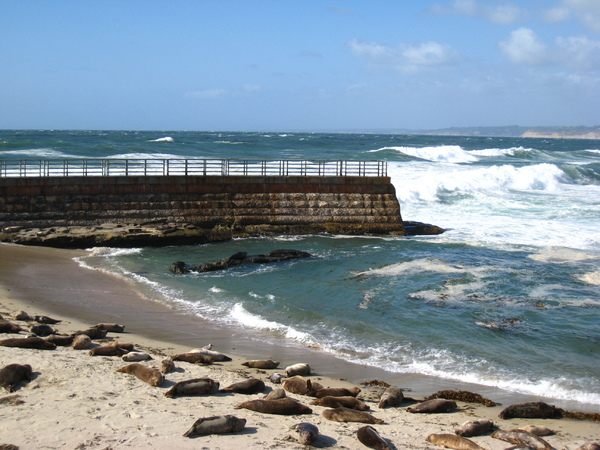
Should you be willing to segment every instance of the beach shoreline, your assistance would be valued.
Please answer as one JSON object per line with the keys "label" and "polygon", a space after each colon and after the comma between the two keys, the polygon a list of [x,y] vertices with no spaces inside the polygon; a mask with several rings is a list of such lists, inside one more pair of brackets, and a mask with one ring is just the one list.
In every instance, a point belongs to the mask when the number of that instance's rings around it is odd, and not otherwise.
{"label": "beach shoreline", "polygon": [[[27,448],[61,447],[72,448],[87,442],[117,448],[165,447],[175,441],[177,448],[196,448],[200,440],[211,448],[231,448],[242,444],[250,448],[299,446],[288,438],[290,425],[306,420],[308,416],[273,416],[232,408],[248,396],[226,396],[183,398],[176,402],[162,397],[162,388],[154,388],[114,371],[127,363],[108,357],[91,358],[86,353],[60,347],[52,352],[2,347],[2,366],[13,362],[30,363],[38,375],[16,392],[26,403],[15,406],[2,405],[2,440]],[[190,316],[180,314],[166,306],[141,297],[127,281],[103,272],[83,268],[73,258],[84,255],[85,251],[27,247],[0,243],[0,305],[4,316],[23,310],[32,315],[49,315],[64,320],[58,328],[63,332],[71,332],[102,322],[123,323],[127,331],[111,338],[123,341],[134,341],[137,346],[155,354],[155,359],[212,343],[216,350],[234,357],[234,361],[205,367],[188,367],[166,378],[172,382],[202,376],[212,376],[224,386],[250,376],[266,378],[267,374],[240,366],[244,359],[273,359],[279,361],[282,368],[295,362],[308,362],[314,370],[313,376],[323,385],[356,385],[363,381],[379,379],[407,390],[406,394],[418,398],[443,389],[464,389],[466,384],[417,375],[394,375],[379,369],[350,363],[313,349],[260,343],[241,332],[223,329]],[[496,417],[501,407],[486,408],[480,405],[459,404],[460,412],[432,416],[409,414],[402,407],[380,410],[371,402],[373,414],[387,422],[377,428],[399,448],[435,448],[423,441],[429,432],[452,432],[452,427],[476,416],[502,422]],[[181,436],[197,418],[218,414],[232,414],[248,419],[251,430],[238,435],[217,436],[189,439]],[[544,425],[561,430],[555,437],[558,448],[574,449],[583,442],[595,439],[600,435],[600,424],[562,419],[543,419]],[[325,420],[319,415],[323,407],[314,407],[310,418],[318,423],[321,433],[350,448],[360,447],[353,434],[360,424],[342,424]],[[520,401],[541,401],[540,397],[520,396],[508,393],[502,398],[497,391],[474,386],[471,390],[506,405]],[[61,415],[59,436],[52,430],[53,418],[47,417],[48,408],[58,405],[65,410]],[[43,423],[52,435],[37,436],[26,429],[25,423]],[[488,448],[504,448],[506,443],[484,436],[477,441]],[[77,386],[82,377],[93,381],[91,386]],[[532,420],[512,419],[510,425],[527,424]],[[306,403],[311,399],[295,395]]]}

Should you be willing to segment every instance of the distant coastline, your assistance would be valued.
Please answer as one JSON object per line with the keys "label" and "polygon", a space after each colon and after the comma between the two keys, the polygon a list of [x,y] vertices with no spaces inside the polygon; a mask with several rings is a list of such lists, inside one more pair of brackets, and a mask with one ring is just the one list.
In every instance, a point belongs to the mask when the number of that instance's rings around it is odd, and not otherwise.
{"label": "distant coastline", "polygon": [[563,126],[545,126],[535,127],[513,126],[497,126],[493,127],[456,127],[433,130],[419,130],[417,134],[430,135],[469,136],[502,137],[512,137],[558,139],[585,139],[596,140],[600,139],[600,126],[586,127],[588,126],[575,126],[571,127]]}

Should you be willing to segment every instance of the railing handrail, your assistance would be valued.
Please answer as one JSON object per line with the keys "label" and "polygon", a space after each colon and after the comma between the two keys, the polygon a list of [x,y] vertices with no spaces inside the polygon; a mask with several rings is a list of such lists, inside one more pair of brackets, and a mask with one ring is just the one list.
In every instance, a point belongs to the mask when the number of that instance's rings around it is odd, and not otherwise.
{"label": "railing handrail", "polygon": [[102,159],[42,159],[0,160],[0,177],[100,176],[212,176],[216,175],[223,176],[343,176],[376,177],[387,176],[387,162],[380,160],[271,160],[249,159],[115,159],[110,158]]}

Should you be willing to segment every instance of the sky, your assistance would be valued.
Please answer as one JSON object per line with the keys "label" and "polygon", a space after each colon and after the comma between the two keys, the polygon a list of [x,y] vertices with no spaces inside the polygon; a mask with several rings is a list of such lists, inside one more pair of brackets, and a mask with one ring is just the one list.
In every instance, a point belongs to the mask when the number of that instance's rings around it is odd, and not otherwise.
{"label": "sky", "polygon": [[373,1],[297,0],[101,0],[0,0],[0,129],[106,129],[129,130],[266,131],[331,131],[418,130],[478,126],[600,126],[600,0],[377,0]]}

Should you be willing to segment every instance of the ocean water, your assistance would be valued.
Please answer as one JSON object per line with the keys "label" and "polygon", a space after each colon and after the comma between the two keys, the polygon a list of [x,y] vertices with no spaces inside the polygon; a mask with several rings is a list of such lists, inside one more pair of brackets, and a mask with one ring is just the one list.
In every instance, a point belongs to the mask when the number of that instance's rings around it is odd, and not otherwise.
{"label": "ocean water", "polygon": [[[250,337],[287,346],[310,346],[345,360],[375,366],[396,374],[421,374],[560,400],[571,400],[598,412],[600,402],[600,141],[581,140],[357,134],[92,131],[0,131],[0,159],[134,158],[341,159],[386,159],[404,219],[433,223],[449,230],[440,236],[400,237],[293,236],[245,239],[206,245],[159,248],[117,249],[93,248],[79,261],[84,266],[108,271],[131,280],[140,292],[154,300],[238,330],[245,330]],[[223,272],[182,275],[170,274],[169,263],[179,260],[192,264],[216,261],[239,251],[263,253],[279,248],[294,248],[312,253],[312,258],[262,266],[239,266]]]}

